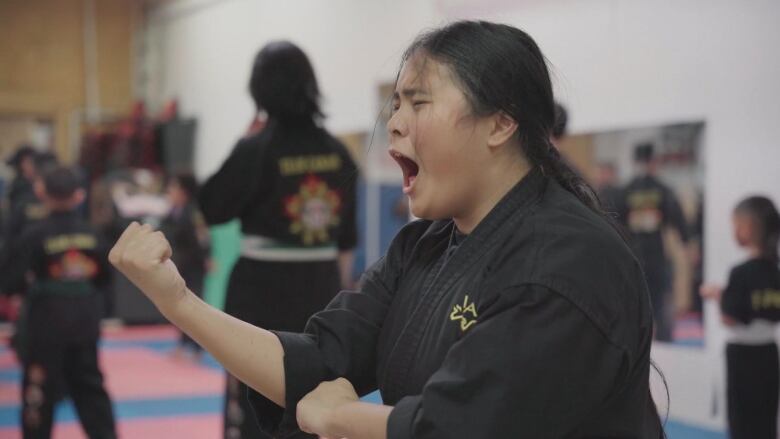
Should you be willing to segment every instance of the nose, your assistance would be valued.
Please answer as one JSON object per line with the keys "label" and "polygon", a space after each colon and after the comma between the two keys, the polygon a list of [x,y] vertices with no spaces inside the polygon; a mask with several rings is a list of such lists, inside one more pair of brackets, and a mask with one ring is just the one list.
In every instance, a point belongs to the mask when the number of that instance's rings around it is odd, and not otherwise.
{"label": "nose", "polygon": [[387,123],[387,131],[391,141],[395,138],[404,137],[408,135],[408,126],[404,121],[401,115],[401,110],[396,110],[391,116]]}

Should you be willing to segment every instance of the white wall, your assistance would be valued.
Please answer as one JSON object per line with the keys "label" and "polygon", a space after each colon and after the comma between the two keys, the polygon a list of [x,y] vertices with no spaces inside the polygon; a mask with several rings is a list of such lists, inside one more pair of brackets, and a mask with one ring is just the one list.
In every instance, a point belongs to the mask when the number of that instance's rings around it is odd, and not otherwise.
{"label": "white wall", "polygon": [[[156,13],[151,29],[159,35],[161,84],[155,94],[162,98],[179,96],[183,113],[197,116],[200,123],[197,170],[201,176],[214,171],[248,122],[253,110],[246,89],[252,55],[269,39],[286,37],[301,45],[311,56],[325,96],[329,128],[337,132],[372,129],[376,113],[375,87],[378,80],[392,79],[403,48],[420,29],[450,18],[479,17],[515,24],[534,36],[553,65],[559,97],[570,108],[572,132],[651,126],[667,122],[704,120],[706,124],[706,278],[723,283],[729,267],[742,257],[730,237],[729,211],[742,196],[761,191],[780,203],[780,57],[777,50],[780,45],[780,3],[775,0],[555,0],[486,0],[391,0],[202,1],[193,0],[166,5]],[[674,350],[659,349],[659,361],[671,383],[673,417],[714,426],[722,426],[723,416],[712,418],[707,408],[712,385],[704,389],[702,383],[720,379],[722,337],[714,326],[706,350],[676,356]],[[709,368],[714,379],[703,379]]]}

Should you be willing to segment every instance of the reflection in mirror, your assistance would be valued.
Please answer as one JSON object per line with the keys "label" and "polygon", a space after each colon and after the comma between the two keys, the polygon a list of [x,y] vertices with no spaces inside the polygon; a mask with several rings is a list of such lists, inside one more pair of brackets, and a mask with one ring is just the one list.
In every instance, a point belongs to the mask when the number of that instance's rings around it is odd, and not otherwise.
{"label": "reflection in mirror", "polygon": [[704,181],[703,144],[704,122],[694,122],[566,136],[554,141],[568,161],[589,180],[597,191],[606,210],[616,217],[644,269],[654,309],[656,340],[691,346],[703,346],[702,305],[698,292],[702,279],[703,195]]}

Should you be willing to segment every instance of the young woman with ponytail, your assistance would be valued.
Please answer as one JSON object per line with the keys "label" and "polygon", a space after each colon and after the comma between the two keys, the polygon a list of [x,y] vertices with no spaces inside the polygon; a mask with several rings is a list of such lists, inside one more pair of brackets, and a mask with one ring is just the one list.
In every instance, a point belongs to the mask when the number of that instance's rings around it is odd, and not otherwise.
{"label": "young woman with ponytail", "polygon": [[[399,231],[385,256],[365,273],[359,291],[342,291],[325,310],[312,316],[304,333],[272,332],[246,325],[202,303],[186,289],[170,260],[168,244],[147,226],[131,225],[113,249],[112,262],[147,294],[167,317],[205,347],[233,373],[255,390],[249,394],[262,428],[277,437],[297,437],[304,432],[333,439],[427,438],[658,438],[664,434],[649,389],[652,313],[642,271],[624,241],[603,215],[592,189],[563,163],[548,139],[554,122],[553,93],[545,60],[531,36],[511,26],[463,20],[422,35],[407,50],[398,76],[388,128],[391,156],[399,163],[412,214],[420,218]],[[357,397],[379,388],[384,405],[361,403]]]}

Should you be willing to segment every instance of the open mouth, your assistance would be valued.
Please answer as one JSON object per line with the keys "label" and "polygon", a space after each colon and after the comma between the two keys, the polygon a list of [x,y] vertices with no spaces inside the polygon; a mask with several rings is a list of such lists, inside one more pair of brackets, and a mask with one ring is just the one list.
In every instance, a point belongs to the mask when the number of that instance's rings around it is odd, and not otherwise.
{"label": "open mouth", "polygon": [[390,150],[390,156],[400,165],[403,175],[403,190],[405,194],[408,194],[411,190],[419,171],[419,167],[417,163],[399,152],[394,150]]}

